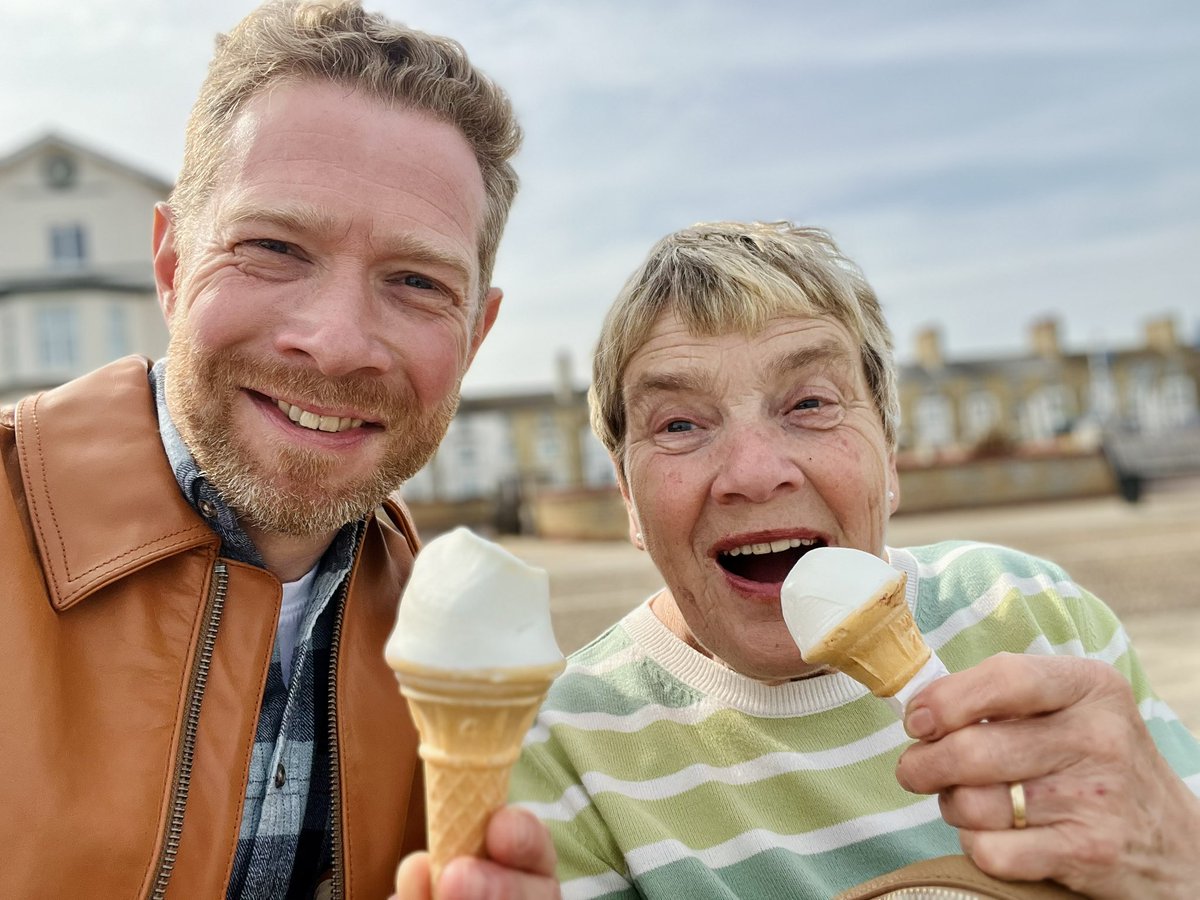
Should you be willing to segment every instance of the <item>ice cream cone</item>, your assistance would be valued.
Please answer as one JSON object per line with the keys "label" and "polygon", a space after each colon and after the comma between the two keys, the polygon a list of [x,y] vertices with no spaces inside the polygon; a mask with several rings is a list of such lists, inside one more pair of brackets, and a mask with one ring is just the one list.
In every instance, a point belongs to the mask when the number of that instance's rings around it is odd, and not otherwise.
{"label": "ice cream cone", "polygon": [[905,598],[906,577],[901,573],[898,585],[891,590],[873,598],[854,610],[804,653],[805,661],[812,664],[829,665],[849,675],[880,697],[891,697],[906,684],[929,659],[931,652],[918,630]]}
{"label": "ice cream cone", "polygon": [[446,670],[392,660],[393,666],[420,736],[420,755],[424,762],[428,844],[432,882],[436,886],[442,870],[451,859],[461,855],[483,856],[487,821],[506,802],[511,770],[520,752],[522,742],[554,677],[562,671],[564,663],[502,670]]}

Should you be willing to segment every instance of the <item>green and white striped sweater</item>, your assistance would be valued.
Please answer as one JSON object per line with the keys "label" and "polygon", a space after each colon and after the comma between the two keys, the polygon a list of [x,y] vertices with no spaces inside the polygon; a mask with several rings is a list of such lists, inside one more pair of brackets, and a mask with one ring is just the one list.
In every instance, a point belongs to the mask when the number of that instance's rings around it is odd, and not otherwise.
{"label": "green and white striped sweater", "polygon": [[[564,898],[578,898],[828,898],[838,891],[910,862],[960,851],[956,833],[940,819],[936,798],[908,794],[893,778],[897,758],[910,741],[889,707],[840,672],[772,687],[740,676],[702,656],[672,636],[644,604],[573,656],[551,690],[513,776],[511,797],[547,821],[556,843]],[[1195,792],[1200,793],[1200,745],[1152,690],[1115,614],[1055,566],[1022,553],[990,545],[957,542],[890,551],[892,564],[908,574],[908,600],[921,631],[952,672],[1000,651],[1086,656],[1114,664],[1132,683],[1143,716],[1161,752]]]}

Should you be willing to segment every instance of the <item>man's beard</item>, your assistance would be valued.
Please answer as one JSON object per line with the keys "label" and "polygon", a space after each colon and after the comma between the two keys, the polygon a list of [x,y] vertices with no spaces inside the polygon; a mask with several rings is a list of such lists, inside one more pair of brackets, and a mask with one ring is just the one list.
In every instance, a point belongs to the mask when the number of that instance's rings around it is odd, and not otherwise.
{"label": "man's beard", "polygon": [[[333,531],[366,515],[421,468],[434,454],[458,406],[459,394],[457,384],[437,408],[422,414],[410,389],[391,395],[378,380],[359,376],[328,377],[280,363],[259,363],[240,353],[228,351],[208,352],[192,344],[180,331],[171,336],[168,355],[167,396],[176,426],[204,475],[245,524],[267,532],[297,536],[313,536]],[[382,461],[370,474],[335,488],[328,483],[341,464],[336,455],[259,435],[242,434],[231,424],[235,402],[246,386],[258,392],[331,409],[353,409],[361,417],[384,426],[388,442]],[[264,469],[263,456],[274,461]]]}

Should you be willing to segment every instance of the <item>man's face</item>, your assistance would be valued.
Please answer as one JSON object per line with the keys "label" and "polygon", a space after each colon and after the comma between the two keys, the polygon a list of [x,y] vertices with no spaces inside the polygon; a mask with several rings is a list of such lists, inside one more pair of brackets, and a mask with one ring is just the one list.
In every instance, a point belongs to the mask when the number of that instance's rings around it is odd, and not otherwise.
{"label": "man's face", "polygon": [[896,484],[893,460],[866,383],[860,353],[849,331],[831,319],[788,316],[772,319],[759,334],[699,337],[689,332],[671,312],[658,322],[646,343],[633,355],[622,380],[628,420],[623,485],[634,531],[639,531],[691,636],[708,653],[743,674],[769,681],[798,677],[811,669],[803,662],[781,616],[780,585],[796,559],[809,547],[824,545],[851,547],[883,555],[885,525],[893,507],[887,491]]}
{"label": "man's face", "polygon": [[501,295],[493,289],[480,301],[478,238],[484,210],[484,188],[473,152],[457,129],[419,112],[390,108],[379,101],[333,84],[301,82],[277,87],[252,99],[234,121],[217,185],[184,247],[161,211],[155,224],[156,278],[171,332],[167,386],[168,408],[197,462],[247,524],[273,533],[319,535],[363,515],[425,463],[438,444],[456,407],[461,377],[495,317]]}

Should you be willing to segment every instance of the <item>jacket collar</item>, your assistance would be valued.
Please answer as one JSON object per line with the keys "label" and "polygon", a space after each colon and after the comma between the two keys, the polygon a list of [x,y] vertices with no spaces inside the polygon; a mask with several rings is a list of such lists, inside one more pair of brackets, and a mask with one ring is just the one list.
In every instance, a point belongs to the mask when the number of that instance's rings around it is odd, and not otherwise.
{"label": "jacket collar", "polygon": [[117,361],[56,389],[21,400],[16,409],[16,441],[25,494],[52,604],[62,611],[125,575],[175,553],[210,544],[215,555],[220,539],[187,503],[168,464],[159,435],[154,400],[148,378],[149,360],[131,357]]}

